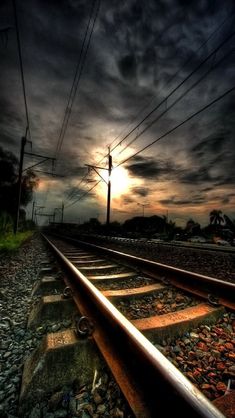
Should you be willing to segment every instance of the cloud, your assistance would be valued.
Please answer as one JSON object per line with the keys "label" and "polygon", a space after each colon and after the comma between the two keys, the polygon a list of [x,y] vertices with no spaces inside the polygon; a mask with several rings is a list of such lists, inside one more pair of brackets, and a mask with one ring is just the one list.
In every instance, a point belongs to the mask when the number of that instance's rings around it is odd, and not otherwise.
{"label": "cloud", "polygon": [[135,77],[136,75],[136,65],[137,67],[136,59],[134,55],[127,55],[125,56],[119,60],[118,65],[119,70],[123,78],[127,78],[130,79]]}
{"label": "cloud", "polygon": [[131,189],[131,192],[139,196],[144,197],[148,196],[150,192],[150,189],[147,187],[135,187]]}
{"label": "cloud", "polygon": [[174,162],[169,160],[161,160],[157,161],[153,158],[149,157],[144,157],[139,155],[133,158],[134,162],[130,164],[126,164],[126,167],[130,173],[132,175],[143,178],[155,179],[164,176],[170,178],[171,174],[176,172],[177,168],[174,164]]}
{"label": "cloud", "polygon": [[136,200],[128,195],[122,195],[121,194],[120,199],[124,205],[128,205],[134,202],[136,202],[134,201]]}
{"label": "cloud", "polygon": [[192,169],[192,171],[191,171],[186,170],[180,173],[179,174],[179,180],[181,183],[190,184],[201,184],[209,182],[215,181],[215,179],[212,179],[209,173],[207,168],[201,167],[203,168],[197,169],[199,170]]}
{"label": "cloud", "polygon": [[[134,120],[132,126],[139,121],[195,68],[208,53],[231,31],[232,18],[205,44],[208,37],[234,8],[234,2],[229,0],[225,3],[220,1],[150,0],[144,4],[139,0],[131,0],[127,2],[113,2],[102,0],[83,71],[57,166],[58,172],[67,176],[57,182],[56,196],[65,189],[70,191],[84,174],[84,164],[99,161],[106,153],[106,144],[110,144]],[[46,4],[41,0],[26,0],[18,4],[19,22],[23,56],[26,88],[34,152],[54,155],[71,86],[79,56],[92,3],[85,0],[49,0]],[[201,206],[207,202],[203,200],[206,193],[208,198],[223,185],[229,191],[235,184],[234,109],[234,94],[210,109],[148,150],[145,156],[140,155],[125,163],[130,175],[141,180],[141,187],[134,187],[130,191],[135,196],[146,197],[155,193],[153,181],[161,182],[162,202],[167,201],[177,208],[184,204],[189,205],[191,201],[198,207],[200,200],[195,194],[187,195],[189,190],[201,192]],[[1,144],[19,155],[20,138],[24,134],[26,125],[16,43],[15,30],[10,30],[8,36],[7,45],[2,48],[0,43],[1,76],[0,81],[1,98],[0,103],[0,116]],[[234,64],[232,56],[179,104],[156,123],[133,144],[133,153],[146,145],[226,89],[234,78]],[[0,17],[0,27],[12,26],[14,22],[11,3],[7,0],[2,0]],[[133,203],[134,199],[126,195],[123,200],[124,204]],[[232,46],[231,41],[222,52],[227,53]],[[167,199],[172,193],[172,183],[174,188],[175,199]],[[224,202],[230,198],[223,194],[221,198]],[[159,116],[158,112],[152,115],[151,120]],[[197,50],[203,42],[205,47]],[[179,188],[183,192],[176,196]],[[169,81],[177,73],[176,77]]]}
{"label": "cloud", "polygon": [[161,199],[159,202],[164,205],[171,206],[182,206],[189,205],[189,206],[205,204],[207,201],[208,200],[204,197],[199,195],[198,196],[194,196],[190,199],[186,198],[178,198],[175,196],[170,197],[172,198],[166,199]]}

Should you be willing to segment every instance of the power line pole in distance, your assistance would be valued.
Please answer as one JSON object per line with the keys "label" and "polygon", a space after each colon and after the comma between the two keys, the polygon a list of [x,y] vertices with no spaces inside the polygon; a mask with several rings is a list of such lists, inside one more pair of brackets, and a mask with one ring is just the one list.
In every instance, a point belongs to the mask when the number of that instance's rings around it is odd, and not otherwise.
{"label": "power line pole in distance", "polygon": [[25,146],[27,141],[26,137],[22,137],[21,142],[20,160],[19,167],[19,171],[17,189],[17,198],[15,218],[14,225],[14,233],[15,235],[18,229],[19,217],[20,206],[22,182],[22,171],[23,167],[24,151]]}
{"label": "power line pole in distance", "polygon": [[[106,221],[106,225],[109,226],[110,222],[110,217],[111,197],[111,184],[112,164],[112,157],[110,153],[110,148],[109,146],[108,159],[108,168],[101,167],[87,164],[85,164],[87,167],[93,169],[99,176],[107,185],[108,188],[107,193],[107,210]],[[101,175],[98,170],[107,170],[108,172],[108,181],[105,180]]]}

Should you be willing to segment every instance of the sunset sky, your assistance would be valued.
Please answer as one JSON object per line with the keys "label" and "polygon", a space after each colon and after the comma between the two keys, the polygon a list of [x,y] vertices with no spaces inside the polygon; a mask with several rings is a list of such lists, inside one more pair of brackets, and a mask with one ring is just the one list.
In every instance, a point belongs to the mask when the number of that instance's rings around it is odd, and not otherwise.
{"label": "sunset sky", "polygon": [[[94,216],[105,222],[107,186],[92,169],[88,174],[87,164],[107,168],[107,152],[110,145],[113,160],[111,220],[123,220],[143,213],[143,208],[146,215],[165,215],[180,224],[191,217],[205,225],[210,210],[219,209],[235,219],[235,69],[235,5],[233,0],[150,0],[146,1],[134,0],[64,0],[58,1],[16,0],[32,146],[28,143],[25,151],[57,158],[53,173],[63,177],[57,177],[37,172],[40,182],[34,196],[37,205],[44,206],[43,213],[51,213],[64,202],[66,222],[82,222]],[[0,145],[19,157],[21,137],[26,133],[26,119],[17,45],[13,4],[11,0],[2,0],[0,4]],[[24,169],[40,161],[37,157],[24,155]],[[40,164],[37,169],[51,172],[51,162]],[[76,68],[78,85],[70,94]],[[102,176],[107,178],[107,170],[98,170]],[[66,124],[63,121],[68,103]],[[199,112],[214,100],[214,104]],[[31,205],[26,211],[31,217]],[[48,218],[41,218],[42,223]]]}

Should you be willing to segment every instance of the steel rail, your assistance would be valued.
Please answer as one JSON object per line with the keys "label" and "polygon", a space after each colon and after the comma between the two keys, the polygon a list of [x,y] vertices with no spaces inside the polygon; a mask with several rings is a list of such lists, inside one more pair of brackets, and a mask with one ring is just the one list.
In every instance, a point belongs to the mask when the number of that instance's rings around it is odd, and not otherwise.
{"label": "steel rail", "polygon": [[[175,394],[175,398],[181,403],[181,407],[186,409],[181,409],[181,417],[188,416],[194,417],[215,418],[225,418],[223,414],[179,371],[149,340],[128,321],[96,287],[69,261],[47,237],[43,235],[45,239],[51,247],[59,259],[69,272],[84,289],[92,302],[107,319],[112,325],[115,333],[120,332],[124,334],[131,343],[134,348],[132,355],[135,356],[137,351],[141,360],[150,373],[150,382],[154,383],[155,387],[148,388],[155,394],[153,401],[155,404],[155,412],[157,415],[152,416],[152,418],[158,415],[160,408],[161,399],[158,398],[158,390],[163,384],[162,379],[168,387],[169,391],[169,395]],[[170,408],[171,412],[174,405],[166,405],[165,409]],[[159,374],[162,380],[159,382]],[[139,363],[137,367],[142,367]]]}
{"label": "steel rail", "polygon": [[[127,244],[131,244],[129,245],[135,244],[139,246],[142,245],[146,246],[152,248],[150,247],[164,246],[172,248],[180,248],[194,250],[201,250],[204,252],[213,252],[224,253],[234,255],[235,253],[235,247],[233,246],[219,246],[216,244],[201,243],[181,242],[173,241],[175,242],[169,241],[159,241],[155,242],[150,240],[142,241],[141,243],[141,241],[137,239],[136,241],[130,242],[127,241]],[[118,244],[122,244],[120,243],[122,242],[115,237],[110,237],[100,236],[99,239],[103,239],[107,241],[107,240]]]}
{"label": "steel rail", "polygon": [[229,302],[234,303],[235,299],[235,284],[230,282],[221,280],[216,278],[189,271],[164,264],[129,254],[91,243],[86,242],[66,236],[54,235],[59,238],[64,239],[75,244],[80,245],[87,248],[95,250],[107,255],[108,254],[114,257],[117,257],[127,262],[132,263],[140,268],[145,272],[150,274],[151,272],[155,274],[166,275],[170,278],[174,279],[176,278],[184,281],[184,283],[190,284],[194,284],[199,281],[206,285],[209,293],[212,292],[220,298],[224,296]]}

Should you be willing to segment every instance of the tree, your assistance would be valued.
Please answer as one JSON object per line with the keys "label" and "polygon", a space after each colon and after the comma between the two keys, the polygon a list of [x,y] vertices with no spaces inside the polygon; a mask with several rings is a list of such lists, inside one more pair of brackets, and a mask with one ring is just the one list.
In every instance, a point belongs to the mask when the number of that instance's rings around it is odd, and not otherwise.
{"label": "tree", "polygon": [[[9,214],[12,216],[15,214],[17,201],[17,191],[18,173],[18,169],[19,163],[16,157],[10,152],[3,150],[0,146],[0,212]],[[32,200],[32,196],[33,190],[37,187],[38,181],[36,176],[33,171],[29,170],[22,176],[22,179],[21,206],[26,207],[28,203]]]}
{"label": "tree", "polygon": [[210,212],[210,224],[213,225],[211,224],[217,225],[221,225],[222,222],[224,222],[224,219],[222,215],[222,211],[220,210],[215,210],[215,209]]}
{"label": "tree", "polygon": [[231,229],[231,231],[235,232],[235,221],[232,221],[225,213],[224,215],[224,221],[226,222],[226,226]]}
{"label": "tree", "polygon": [[197,235],[201,233],[201,229],[200,224],[196,222],[192,219],[189,219],[186,224],[185,231],[190,234],[195,235]]}

